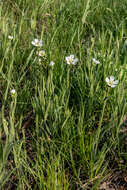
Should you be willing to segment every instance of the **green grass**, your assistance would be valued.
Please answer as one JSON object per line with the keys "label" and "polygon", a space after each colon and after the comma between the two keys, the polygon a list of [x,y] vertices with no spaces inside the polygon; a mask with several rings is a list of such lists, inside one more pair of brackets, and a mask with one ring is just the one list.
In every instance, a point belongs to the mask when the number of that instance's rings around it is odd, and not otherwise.
{"label": "green grass", "polygon": [[[127,116],[127,80],[126,76],[127,68],[127,2],[124,0],[121,2],[117,0],[44,0],[7,0],[0,2],[0,190],[9,190],[13,189],[22,190],[83,190],[99,190],[100,184],[107,180],[110,175],[115,171],[125,172],[127,168],[126,118]],[[119,82],[115,88],[110,88],[106,83],[105,78],[113,75]],[[65,58],[73,53],[78,60],[77,65],[67,65]],[[36,38],[42,40],[43,44],[42,48],[35,47],[30,43]],[[45,50],[46,56],[42,58],[41,64],[37,52],[40,50]],[[94,57],[101,63],[96,65],[92,60]],[[50,61],[55,61],[55,66],[49,66]],[[16,95],[11,94],[12,89],[16,89]],[[12,40],[8,39],[9,35],[13,36]]]}

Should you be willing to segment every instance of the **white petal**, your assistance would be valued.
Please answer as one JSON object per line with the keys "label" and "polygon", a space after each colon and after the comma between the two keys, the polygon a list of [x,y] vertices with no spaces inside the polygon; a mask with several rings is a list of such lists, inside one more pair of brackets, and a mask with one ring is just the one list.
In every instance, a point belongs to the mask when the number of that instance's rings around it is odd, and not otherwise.
{"label": "white petal", "polygon": [[96,64],[100,64],[100,62],[96,60]]}
{"label": "white petal", "polygon": [[70,64],[70,57],[65,57],[67,65],[68,64]]}
{"label": "white petal", "polygon": [[110,81],[108,77],[107,76],[105,80],[108,84],[109,82]]}
{"label": "white petal", "polygon": [[49,65],[52,66],[55,64],[52,60]]}
{"label": "white petal", "polygon": [[13,37],[14,36],[9,35],[8,38],[9,39],[11,39],[12,41]]}
{"label": "white petal", "polygon": [[100,62],[94,58],[92,59],[95,64],[100,64]]}
{"label": "white petal", "polygon": [[96,61],[96,59],[94,58],[91,60]]}
{"label": "white petal", "polygon": [[44,50],[40,50],[42,51],[39,51],[38,55],[41,57],[43,57],[45,55],[45,51]]}
{"label": "white petal", "polygon": [[75,58],[74,61],[76,64],[78,62],[78,58]]}
{"label": "white petal", "polygon": [[33,44],[31,45],[35,45],[35,42],[34,41],[30,42]]}
{"label": "white petal", "polygon": [[75,60],[74,58],[74,61],[72,62],[73,66],[74,64],[75,66],[78,61],[77,57]]}
{"label": "white petal", "polygon": [[65,57],[65,60],[68,61],[68,57]]}
{"label": "white petal", "polygon": [[116,80],[112,83],[115,85],[117,85],[119,81],[117,80]]}
{"label": "white petal", "polygon": [[37,43],[40,41],[38,39],[34,39],[34,42]]}
{"label": "white petal", "polygon": [[70,59],[74,59],[74,55],[70,55]]}
{"label": "white petal", "polygon": [[9,92],[11,92],[11,94],[15,94],[16,93],[15,89],[13,89]]}
{"label": "white petal", "polygon": [[112,87],[110,88],[113,88],[117,86],[114,84],[110,86]]}
{"label": "white petal", "polygon": [[111,82],[114,81],[115,77],[114,79],[114,76],[110,76],[110,80]]}
{"label": "white petal", "polygon": [[70,62],[68,61],[65,63],[70,64]]}
{"label": "white petal", "polygon": [[40,40],[39,45],[41,48],[42,44],[42,40]]}

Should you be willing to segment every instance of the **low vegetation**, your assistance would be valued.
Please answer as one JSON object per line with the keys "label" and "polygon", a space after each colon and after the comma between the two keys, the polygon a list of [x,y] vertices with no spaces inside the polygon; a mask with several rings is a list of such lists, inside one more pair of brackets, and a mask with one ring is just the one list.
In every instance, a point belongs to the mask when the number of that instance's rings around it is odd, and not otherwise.
{"label": "low vegetation", "polygon": [[1,0],[0,3],[0,189],[3,190],[69,190],[96,190],[112,188],[119,190],[122,188],[126,190],[127,186],[127,75],[127,4],[126,0],[46,0]]}

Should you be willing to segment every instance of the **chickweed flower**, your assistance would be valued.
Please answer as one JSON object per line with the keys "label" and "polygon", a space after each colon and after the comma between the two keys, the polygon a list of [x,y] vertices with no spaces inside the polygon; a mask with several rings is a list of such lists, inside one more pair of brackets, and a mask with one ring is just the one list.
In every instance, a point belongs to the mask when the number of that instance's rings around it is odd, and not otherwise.
{"label": "chickweed flower", "polygon": [[10,92],[12,97],[15,97],[16,95],[16,90],[14,89],[13,88]]}
{"label": "chickweed flower", "polygon": [[38,47],[42,47],[42,40],[35,39],[31,42],[33,46]]}
{"label": "chickweed flower", "polygon": [[74,58],[76,57],[74,55],[70,55],[70,56],[65,57],[66,61],[66,63],[70,65],[70,64],[74,65],[78,62],[78,58]]}
{"label": "chickweed flower", "polygon": [[42,57],[46,56],[46,54],[44,50],[40,50],[38,53],[39,56]]}
{"label": "chickweed flower", "polygon": [[49,65],[50,66],[54,66],[55,62],[51,61]]}
{"label": "chickweed flower", "polygon": [[9,34],[8,39],[12,40],[13,38],[14,37],[10,35]]}
{"label": "chickweed flower", "polygon": [[95,64],[100,64],[100,61],[99,61],[94,58],[92,59]]}
{"label": "chickweed flower", "polygon": [[42,62],[42,60],[43,59],[39,58],[37,64],[40,66]]}
{"label": "chickweed flower", "polygon": [[116,87],[119,81],[117,80],[115,80],[114,76],[110,76],[109,79],[107,76],[105,80],[108,86],[110,86],[112,88]]}

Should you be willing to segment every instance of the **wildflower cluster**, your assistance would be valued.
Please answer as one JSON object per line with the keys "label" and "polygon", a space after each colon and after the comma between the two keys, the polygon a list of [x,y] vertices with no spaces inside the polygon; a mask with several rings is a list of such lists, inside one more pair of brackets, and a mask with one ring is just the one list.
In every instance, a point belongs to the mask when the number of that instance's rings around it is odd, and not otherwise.
{"label": "wildflower cluster", "polygon": [[[46,57],[46,53],[45,50],[39,50],[38,52],[37,50],[37,54],[39,57],[39,65],[41,65],[42,59],[44,59]],[[41,48],[43,44],[42,41],[43,40],[35,39],[31,42],[32,45],[39,48],[40,46]],[[52,60],[49,65],[49,66],[53,66],[55,64]]]}
{"label": "wildflower cluster", "polygon": [[[106,80],[107,85],[112,88],[116,87],[119,81],[114,79],[116,78],[113,76],[109,76],[111,77],[106,77],[105,82]],[[100,61],[99,61],[94,58],[92,60],[96,65],[101,64]]]}
{"label": "wildflower cluster", "polygon": [[[110,76],[109,79],[107,76],[105,80],[108,86],[112,88],[116,87],[117,83],[118,85],[118,80],[115,80],[114,76]],[[78,63],[78,58],[75,58],[75,55],[71,54],[70,56],[66,56],[65,58],[66,62],[66,64],[71,65],[76,65],[77,61]],[[43,44],[42,41],[43,40],[35,39],[30,43],[34,46],[37,47],[42,47]],[[39,50],[38,52],[37,50],[37,55],[40,57],[39,59],[39,63],[40,65],[42,60],[41,58],[44,58],[46,56],[46,52],[43,50]],[[101,64],[101,62],[95,58],[92,59],[92,60],[96,65]],[[54,66],[55,64],[54,60],[53,62],[52,60],[49,65],[50,66]],[[11,39],[11,35],[9,38]]]}

